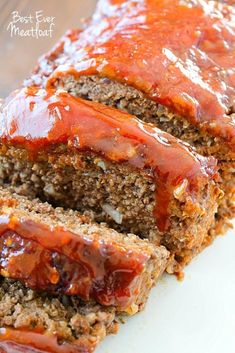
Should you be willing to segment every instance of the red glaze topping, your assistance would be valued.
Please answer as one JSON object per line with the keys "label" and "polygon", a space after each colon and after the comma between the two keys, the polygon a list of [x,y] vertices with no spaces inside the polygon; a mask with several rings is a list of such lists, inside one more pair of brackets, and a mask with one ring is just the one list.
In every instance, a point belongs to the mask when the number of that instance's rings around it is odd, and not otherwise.
{"label": "red glaze topping", "polygon": [[[49,72],[53,73],[48,82],[48,87],[52,87],[56,79],[63,75],[71,74],[75,76],[88,75],[97,75],[115,80],[132,86],[143,92],[151,99],[186,117],[191,123],[207,131],[213,135],[221,137],[230,144],[232,149],[235,149],[235,117],[231,113],[235,113],[235,8],[215,1],[195,0],[188,1],[176,0],[100,0],[93,18],[87,28],[81,33],[70,34],[65,39],[63,49],[57,57],[53,70],[47,70],[47,57],[40,62],[41,70],[48,76]],[[53,71],[57,65],[57,71]]]}
{"label": "red glaze topping", "polygon": [[47,91],[35,88],[30,88],[15,92],[4,104],[0,116],[0,137],[2,142],[19,144],[33,152],[34,155],[39,151],[55,144],[66,143],[70,149],[90,151],[99,154],[105,158],[114,162],[125,163],[132,167],[144,171],[149,177],[153,178],[157,186],[156,195],[156,208],[154,213],[159,230],[164,231],[171,225],[168,216],[168,207],[173,197],[175,188],[183,185],[185,191],[193,198],[208,181],[217,177],[217,169],[215,159],[200,156],[188,145],[168,134],[149,124],[144,123],[135,117],[121,111],[107,107],[103,105],[73,97],[66,92],[58,93],[51,90]]}
{"label": "red glaze topping", "polygon": [[59,345],[56,336],[50,336],[47,334],[35,332],[34,331],[18,330],[6,328],[0,328],[0,353],[91,353],[95,350],[96,343],[92,342],[87,342],[87,347],[82,344],[76,344],[76,340],[73,344],[65,343]]}
{"label": "red glaze topping", "polygon": [[71,295],[78,295],[85,300],[93,299],[104,305],[115,305],[121,310],[127,309],[136,302],[141,284],[142,274],[150,255],[143,251],[133,251],[115,242],[106,242],[99,236],[94,234],[94,241],[91,237],[80,236],[66,230],[59,226],[55,227],[43,225],[25,217],[17,217],[13,210],[13,215],[0,215],[0,266],[1,274],[7,277],[17,279],[23,282],[32,289],[56,292]]}

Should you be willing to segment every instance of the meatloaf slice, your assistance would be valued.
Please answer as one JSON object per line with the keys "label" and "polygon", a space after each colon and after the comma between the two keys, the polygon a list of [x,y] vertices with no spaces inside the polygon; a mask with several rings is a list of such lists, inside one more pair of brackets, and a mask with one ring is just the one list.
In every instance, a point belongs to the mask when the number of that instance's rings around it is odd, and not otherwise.
{"label": "meatloaf slice", "polygon": [[117,321],[118,317],[113,307],[104,307],[94,302],[89,303],[81,301],[77,296],[71,297],[64,295],[53,296],[45,292],[39,293],[25,287],[19,282],[1,278],[0,281],[0,351],[3,353],[72,353],[89,353],[93,352],[98,343],[108,334],[117,332],[118,326]]}
{"label": "meatloaf slice", "polygon": [[75,211],[68,211],[58,208],[54,208],[46,203],[42,203],[37,200],[29,201],[24,197],[12,194],[10,190],[0,188],[0,273],[5,277],[16,279],[21,281],[29,288],[55,293],[71,295],[78,295],[84,300],[94,299],[104,305],[113,305],[119,310],[134,314],[145,304],[150,290],[158,278],[166,268],[169,255],[168,251],[163,247],[156,247],[147,240],[143,240],[131,234],[126,236],[104,226],[93,223],[86,217],[79,214]]}
{"label": "meatloaf slice", "polygon": [[128,1],[100,0],[92,20],[88,24],[84,31],[76,31],[68,32],[50,53],[40,59],[39,64],[31,78],[26,84],[62,88],[75,95],[125,110],[145,121],[154,123],[163,130],[195,146],[198,152],[206,156],[212,155],[218,158],[225,196],[217,214],[222,226],[226,219],[235,215],[235,103],[234,55],[235,37],[235,7],[222,4],[217,1],[195,0],[191,1],[171,0],[162,1],[158,0]]}
{"label": "meatloaf slice", "polygon": [[203,248],[213,238],[208,234],[215,221],[215,215],[221,193],[216,181],[218,176],[215,159],[199,156],[190,146],[161,131],[153,126],[142,122],[129,114],[95,103],[76,98],[64,92],[45,91],[41,89],[31,88],[15,92],[3,105],[1,114],[0,139],[1,144],[0,153],[1,170],[0,177],[1,182],[13,185],[16,191],[32,197],[38,197],[51,203],[89,213],[95,220],[107,222],[110,226],[125,232],[131,232],[150,239],[158,245],[165,245],[172,253],[179,265],[177,271]]}

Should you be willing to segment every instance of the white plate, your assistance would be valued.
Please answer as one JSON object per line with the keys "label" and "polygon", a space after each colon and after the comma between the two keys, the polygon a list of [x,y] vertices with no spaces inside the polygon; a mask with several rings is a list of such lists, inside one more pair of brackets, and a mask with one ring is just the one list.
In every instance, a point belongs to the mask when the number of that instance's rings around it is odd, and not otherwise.
{"label": "white plate", "polygon": [[184,282],[179,282],[172,276],[165,275],[158,285],[152,292],[145,310],[141,313],[130,319],[122,326],[119,333],[115,336],[110,336],[101,344],[95,353],[235,353],[235,228],[224,236],[218,237],[212,245],[206,249],[186,268]]}

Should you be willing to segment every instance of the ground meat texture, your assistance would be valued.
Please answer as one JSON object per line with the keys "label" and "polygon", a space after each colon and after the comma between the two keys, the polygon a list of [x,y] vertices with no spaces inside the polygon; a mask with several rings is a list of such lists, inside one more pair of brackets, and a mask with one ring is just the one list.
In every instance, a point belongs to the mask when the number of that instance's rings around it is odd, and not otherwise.
{"label": "ground meat texture", "polygon": [[56,208],[37,200],[29,201],[24,197],[20,197],[6,189],[0,189],[0,272],[3,276],[20,280],[28,287],[49,292],[73,295],[78,295],[85,300],[93,299],[104,305],[114,305],[118,310],[134,314],[144,306],[150,290],[167,266],[169,254],[164,247],[154,247],[150,242],[141,239],[132,234],[121,234],[105,226],[92,223],[88,217],[81,216],[78,212]]}
{"label": "ground meat texture", "polygon": [[103,307],[93,302],[89,303],[81,301],[78,297],[58,296],[52,296],[46,293],[39,293],[25,287],[19,282],[1,278],[0,285],[0,351],[6,353],[19,352],[42,352],[48,353],[48,345],[50,348],[50,353],[91,353],[100,341],[108,334],[117,332],[118,326],[118,317],[113,307]]}
{"label": "ground meat texture", "polygon": [[169,207],[171,227],[167,232],[160,232],[157,227],[153,212],[155,205],[155,198],[156,186],[151,179],[144,174],[121,164],[115,164],[94,155],[68,151],[65,145],[61,154],[62,147],[49,153],[46,157],[42,154],[38,157],[37,161],[30,161],[25,150],[13,147],[6,149],[3,145],[0,155],[1,170],[0,179],[3,184],[11,185],[17,193],[25,195],[32,198],[37,197],[45,201],[68,208],[73,208],[88,215],[98,222],[106,222],[110,226],[120,231],[133,233],[150,239],[156,244],[166,246],[176,258],[177,262],[173,268],[168,268],[169,272],[177,272],[208,243],[214,238],[210,236],[210,231],[214,226],[214,216],[217,206],[216,200],[220,190],[212,183],[201,189],[196,201],[185,197],[184,190],[176,189],[174,198]]}

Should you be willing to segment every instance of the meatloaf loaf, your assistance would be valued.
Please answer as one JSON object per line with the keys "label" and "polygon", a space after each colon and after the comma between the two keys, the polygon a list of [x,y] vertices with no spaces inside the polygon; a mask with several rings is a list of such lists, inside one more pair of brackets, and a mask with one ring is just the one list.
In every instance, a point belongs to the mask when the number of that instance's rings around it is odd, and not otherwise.
{"label": "meatloaf loaf", "polygon": [[38,67],[26,84],[62,88],[77,96],[123,109],[145,121],[154,123],[163,130],[195,146],[198,152],[207,156],[213,155],[218,159],[225,196],[217,214],[217,226],[220,231],[227,218],[235,216],[235,123],[235,82],[234,59],[235,33],[235,7],[222,4],[227,2],[199,0],[186,1],[176,0],[139,0],[135,1],[119,0],[99,0],[94,16],[83,31],[70,31],[50,53],[40,59]]}
{"label": "meatloaf loaf", "polygon": [[210,229],[214,226],[215,215],[221,193],[216,181],[218,177],[216,163],[213,157],[208,158],[198,155],[193,148],[150,124],[145,123],[126,113],[95,103],[76,98],[65,92],[58,92],[34,88],[27,88],[16,92],[7,99],[1,110],[0,143],[0,158],[1,168],[0,179],[3,184],[11,184],[17,192],[32,197],[38,197],[54,204],[88,213],[99,222],[104,221],[116,229],[133,233],[152,240],[156,245],[165,245],[171,252],[177,262],[173,270],[177,271],[211,241]]}
{"label": "meatloaf loaf", "polygon": [[113,307],[104,307],[92,302],[88,303],[82,301],[76,296],[71,297],[64,295],[53,296],[46,293],[39,293],[25,287],[19,282],[7,279],[0,278],[0,353],[89,353],[93,352],[98,343],[108,334],[117,332],[118,328],[118,316]]}

